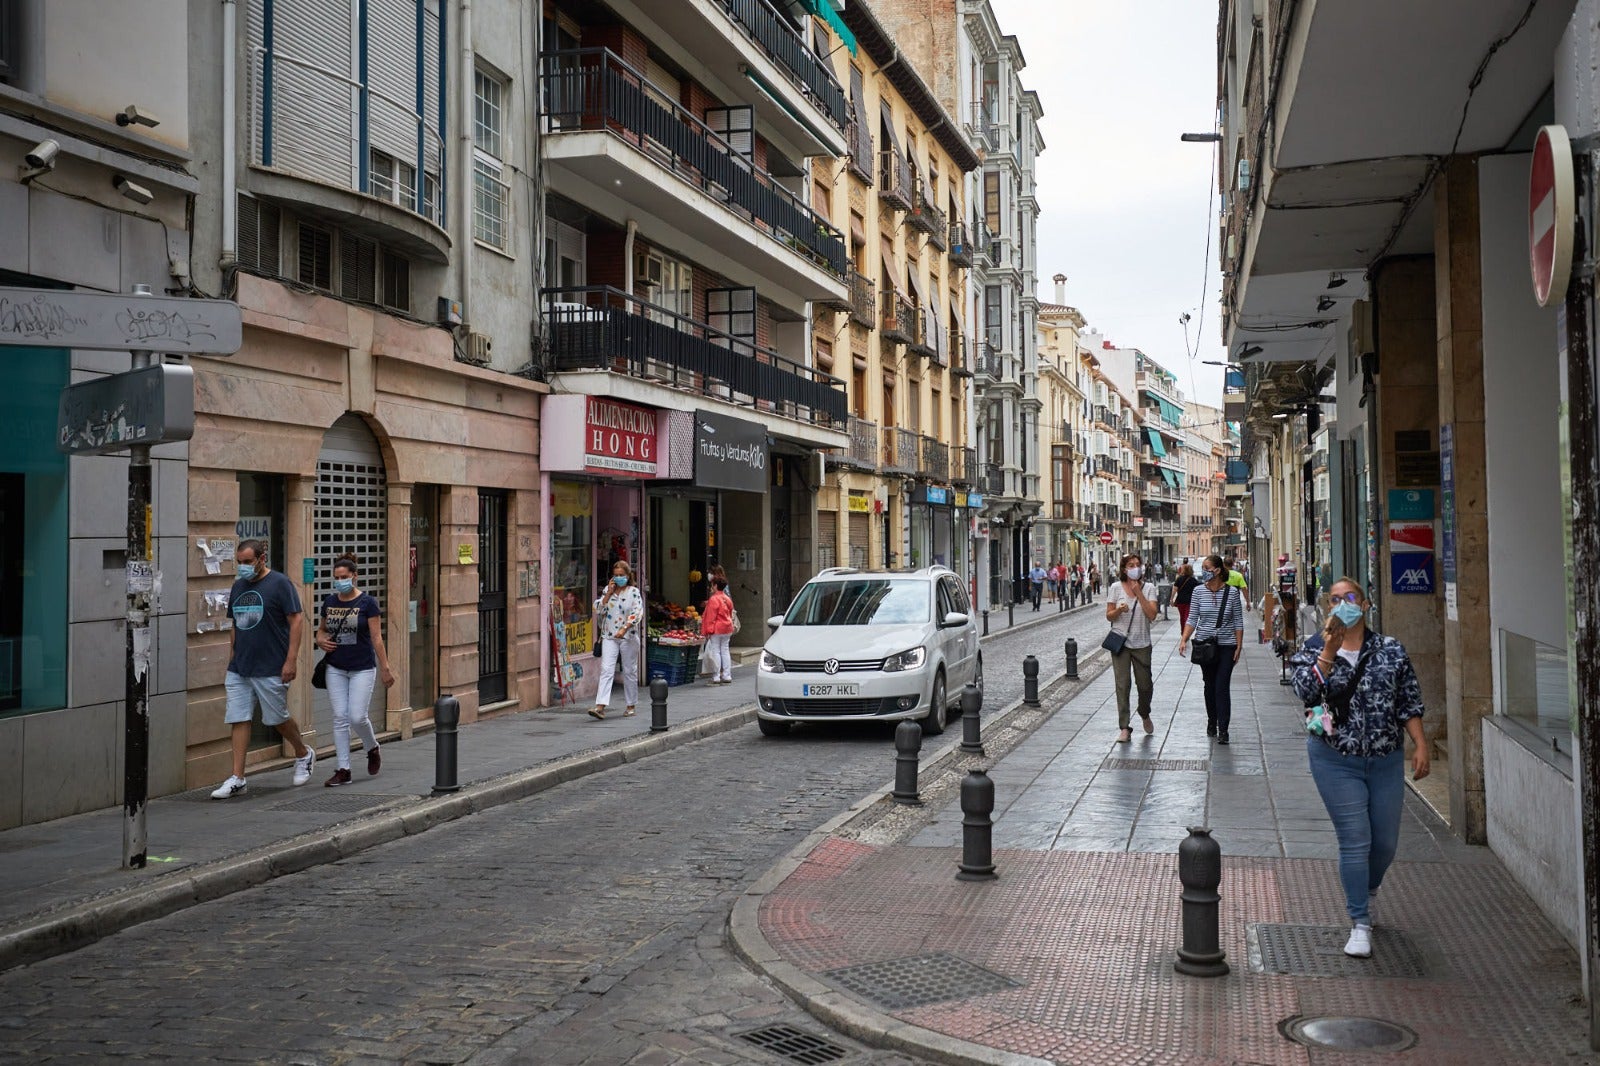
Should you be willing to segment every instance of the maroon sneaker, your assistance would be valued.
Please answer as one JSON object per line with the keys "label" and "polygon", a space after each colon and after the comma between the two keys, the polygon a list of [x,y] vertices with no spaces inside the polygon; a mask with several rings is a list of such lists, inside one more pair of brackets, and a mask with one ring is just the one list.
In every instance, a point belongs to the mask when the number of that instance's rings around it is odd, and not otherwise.
{"label": "maroon sneaker", "polygon": [[334,787],[351,784],[352,780],[352,775],[350,769],[337,769],[333,775],[325,782],[325,787]]}
{"label": "maroon sneaker", "polygon": [[367,771],[369,775],[377,775],[381,767],[381,748],[376,747],[367,753]]}

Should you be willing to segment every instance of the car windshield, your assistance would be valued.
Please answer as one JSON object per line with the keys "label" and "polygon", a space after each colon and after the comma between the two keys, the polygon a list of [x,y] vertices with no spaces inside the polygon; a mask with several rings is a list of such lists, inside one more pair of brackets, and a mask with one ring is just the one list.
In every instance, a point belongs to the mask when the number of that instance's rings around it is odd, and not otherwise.
{"label": "car windshield", "polygon": [[843,580],[816,581],[805,586],[785,617],[785,625],[843,626],[850,625],[890,625],[924,623],[929,619],[929,584],[919,580],[862,577]]}

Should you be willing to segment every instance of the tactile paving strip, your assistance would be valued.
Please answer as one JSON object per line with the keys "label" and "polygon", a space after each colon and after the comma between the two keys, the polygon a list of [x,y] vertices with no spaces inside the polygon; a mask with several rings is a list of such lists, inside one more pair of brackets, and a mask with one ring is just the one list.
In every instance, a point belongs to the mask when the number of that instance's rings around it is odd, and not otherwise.
{"label": "tactile paving strip", "polygon": [[1210,764],[1208,759],[1145,759],[1109,758],[1102,763],[1102,769],[1113,770],[1191,771],[1208,771]]}
{"label": "tactile paving strip", "polygon": [[826,971],[824,977],[891,1010],[909,1009],[935,1003],[984,995],[1020,987],[1019,983],[945,951],[847,967]]}
{"label": "tactile paving strip", "polygon": [[274,810],[319,813],[339,813],[356,812],[402,800],[413,799],[407,796],[367,794],[329,791],[319,793],[307,798],[274,805]]}
{"label": "tactile paving strip", "polygon": [[1426,978],[1432,976],[1427,959],[1411,940],[1399,931],[1379,927],[1373,930],[1373,956],[1365,959],[1348,957],[1342,950],[1349,935],[1349,927],[1269,923],[1259,923],[1246,927],[1250,950],[1250,967],[1252,972],[1307,977],[1405,978]]}

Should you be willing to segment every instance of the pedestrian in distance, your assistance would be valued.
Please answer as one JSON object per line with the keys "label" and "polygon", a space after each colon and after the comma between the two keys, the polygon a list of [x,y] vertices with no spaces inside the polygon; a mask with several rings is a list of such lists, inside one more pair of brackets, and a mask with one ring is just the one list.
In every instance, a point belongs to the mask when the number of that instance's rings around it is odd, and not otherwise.
{"label": "pedestrian in distance", "polygon": [[636,630],[644,618],[644,603],[637,586],[633,585],[633,571],[627,560],[619,560],[612,566],[612,578],[594,604],[596,618],[595,633],[602,642],[601,667],[596,695],[596,705],[587,713],[596,720],[603,720],[620,662],[625,702],[624,718],[636,714],[638,690],[638,663]]}
{"label": "pedestrian in distance", "polygon": [[1413,740],[1413,780],[1429,775],[1430,758],[1422,721],[1424,707],[1417,675],[1401,642],[1366,628],[1367,603],[1357,581],[1341,576],[1330,589],[1330,611],[1320,633],[1310,637],[1292,659],[1294,689],[1306,706],[1307,749],[1311,773],[1336,831],[1340,853],[1339,870],[1352,930],[1343,951],[1351,957],[1370,957],[1372,950],[1372,900],[1397,852],[1404,795],[1405,738]]}
{"label": "pedestrian in distance", "polygon": [[1061,567],[1059,562],[1051,565],[1047,572],[1047,585],[1048,599],[1052,602],[1059,598],[1061,591]]}
{"label": "pedestrian in distance", "polygon": [[365,750],[368,776],[379,774],[381,766],[380,746],[369,716],[370,701],[376,684],[380,679],[385,689],[392,687],[395,679],[387,657],[382,631],[382,611],[376,599],[356,586],[359,560],[349,552],[336,560],[332,569],[334,591],[324,599],[315,643],[325,654],[325,681],[333,716],[333,728],[337,767],[324,786],[336,787],[352,783],[350,738],[353,730],[360,739]]}
{"label": "pedestrian in distance", "polygon": [[1090,601],[1092,602],[1094,596],[1101,594],[1101,572],[1096,564],[1091,563],[1089,568],[1087,577],[1090,594]]}
{"label": "pedestrian in distance", "polygon": [[286,709],[289,686],[296,678],[299,649],[303,638],[304,616],[297,591],[289,578],[267,566],[267,546],[257,538],[240,541],[235,554],[237,577],[229,593],[227,612],[232,624],[230,630],[231,654],[225,677],[225,721],[231,729],[232,773],[211,795],[215,799],[227,799],[246,792],[245,761],[251,722],[258,704],[263,724],[274,729],[294,748],[293,784],[299,786],[309,782],[316,755],[304,742],[299,728]]}
{"label": "pedestrian in distance", "polygon": [[701,632],[705,635],[713,666],[713,675],[708,684],[732,684],[730,644],[733,633],[733,603],[727,591],[726,578],[718,577],[713,579],[713,590],[706,604],[705,612],[701,621]]}
{"label": "pedestrian in distance", "polygon": [[1242,653],[1244,628],[1242,595],[1226,581],[1228,569],[1221,556],[1213,555],[1203,560],[1199,584],[1192,589],[1190,609],[1180,640],[1179,654],[1184,656],[1193,640],[1193,662],[1201,668],[1207,718],[1206,734],[1225,746],[1230,744],[1231,706],[1231,674]]}
{"label": "pedestrian in distance", "polygon": [[1069,584],[1069,607],[1076,607],[1082,595],[1083,581],[1083,571],[1081,566],[1073,563],[1069,568],[1068,580]]}
{"label": "pedestrian in distance", "polygon": [[1029,592],[1034,613],[1039,611],[1045,582],[1047,578],[1047,572],[1040,562],[1036,562],[1029,573]]}
{"label": "pedestrian in distance", "polygon": [[1117,581],[1108,587],[1105,615],[1114,632],[1125,637],[1124,650],[1111,656],[1118,705],[1119,743],[1131,742],[1130,689],[1136,683],[1138,690],[1138,713],[1146,735],[1155,732],[1150,714],[1153,685],[1151,668],[1152,654],[1150,624],[1158,612],[1155,585],[1144,578],[1141,557],[1135,553],[1123,557],[1118,568]]}
{"label": "pedestrian in distance", "polygon": [[1187,623],[1192,591],[1200,583],[1193,573],[1193,568],[1186,560],[1179,568],[1174,584],[1174,604],[1178,609],[1180,617],[1180,632]]}

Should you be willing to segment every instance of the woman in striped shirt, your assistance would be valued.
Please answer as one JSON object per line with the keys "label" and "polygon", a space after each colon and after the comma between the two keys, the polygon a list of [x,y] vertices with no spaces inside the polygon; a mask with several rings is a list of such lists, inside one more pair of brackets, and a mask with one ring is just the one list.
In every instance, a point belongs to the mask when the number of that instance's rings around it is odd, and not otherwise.
{"label": "woman in striped shirt", "polygon": [[1244,636],[1243,603],[1239,591],[1228,584],[1228,566],[1220,556],[1212,555],[1203,560],[1199,586],[1193,588],[1187,622],[1180,641],[1179,654],[1184,655],[1190,640],[1215,642],[1217,653],[1210,662],[1201,666],[1207,715],[1207,735],[1216,737],[1219,744],[1228,746],[1231,717],[1231,675],[1242,651]]}

